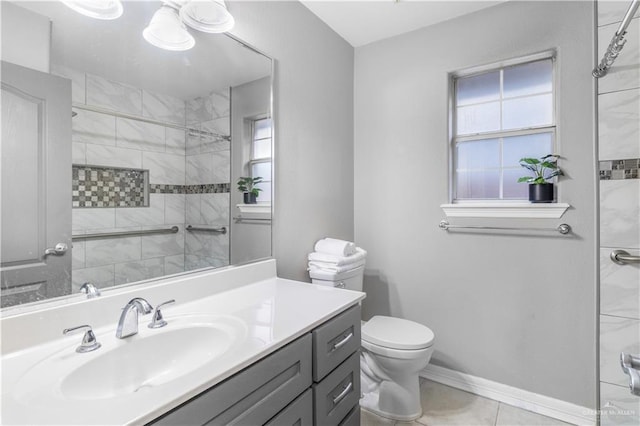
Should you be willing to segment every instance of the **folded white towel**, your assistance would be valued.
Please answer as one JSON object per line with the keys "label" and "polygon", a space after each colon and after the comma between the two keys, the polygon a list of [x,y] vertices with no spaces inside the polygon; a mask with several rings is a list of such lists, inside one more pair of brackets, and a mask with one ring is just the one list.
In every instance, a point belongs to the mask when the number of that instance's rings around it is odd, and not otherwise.
{"label": "folded white towel", "polygon": [[321,270],[327,272],[340,273],[352,270],[365,264],[365,260],[364,259],[350,264],[339,266],[333,263],[310,261],[308,264],[310,270],[316,269]]}
{"label": "folded white towel", "polygon": [[356,246],[356,253],[350,256],[338,256],[330,254],[318,252],[313,252],[308,255],[308,260],[321,262],[332,263],[336,265],[336,266],[340,266],[354,263],[363,259],[366,257],[367,253],[366,251]]}
{"label": "folded white towel", "polygon": [[317,241],[314,247],[314,251],[339,256],[350,256],[354,254],[356,247],[354,243],[348,241],[330,238],[324,238],[324,239]]}

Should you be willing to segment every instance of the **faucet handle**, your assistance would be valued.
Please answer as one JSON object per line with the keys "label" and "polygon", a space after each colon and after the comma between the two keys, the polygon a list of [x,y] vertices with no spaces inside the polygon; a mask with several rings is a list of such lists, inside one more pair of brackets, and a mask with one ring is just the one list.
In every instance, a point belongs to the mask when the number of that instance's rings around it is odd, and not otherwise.
{"label": "faucet handle", "polygon": [[83,325],[75,327],[62,330],[64,335],[72,334],[81,330],[86,330],[81,343],[76,349],[76,352],[83,353],[93,351],[101,347],[101,344],[97,340],[90,325]]}
{"label": "faucet handle", "polygon": [[86,293],[88,299],[94,298],[99,296],[102,294],[101,293],[95,285],[90,282],[86,282],[78,289],[82,292]]}
{"label": "faucet handle", "polygon": [[156,328],[160,328],[166,326],[167,322],[163,318],[160,308],[166,305],[170,304],[175,303],[175,298],[157,305],[153,313],[153,317],[151,323],[147,326],[152,329]]}

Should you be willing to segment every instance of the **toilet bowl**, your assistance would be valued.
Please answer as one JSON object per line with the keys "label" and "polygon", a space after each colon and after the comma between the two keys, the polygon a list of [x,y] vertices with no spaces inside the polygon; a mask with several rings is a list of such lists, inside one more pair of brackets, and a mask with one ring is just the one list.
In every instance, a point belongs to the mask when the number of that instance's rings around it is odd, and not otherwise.
{"label": "toilet bowl", "polygon": [[[361,393],[360,406],[376,414],[393,420],[410,421],[422,416],[418,373],[429,363],[433,351],[434,333],[426,326],[406,319],[384,316],[374,316],[362,326],[361,355]],[[309,271],[313,283],[359,291],[363,291],[363,277],[364,265],[350,270],[339,273],[315,270]]]}
{"label": "toilet bowl", "polygon": [[429,363],[433,350],[434,334],[430,329],[420,324],[403,319],[383,316],[373,316],[362,328],[361,377],[362,396],[360,402],[361,407],[374,413],[390,419],[406,421],[414,420],[422,416],[418,373]]}

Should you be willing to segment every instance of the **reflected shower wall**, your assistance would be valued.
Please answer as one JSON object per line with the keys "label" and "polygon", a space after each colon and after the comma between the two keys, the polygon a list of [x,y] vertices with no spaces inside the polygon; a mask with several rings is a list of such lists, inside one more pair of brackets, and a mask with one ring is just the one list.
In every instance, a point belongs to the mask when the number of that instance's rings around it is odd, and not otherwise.
{"label": "reflected shower wall", "polygon": [[[102,288],[205,267],[229,265],[229,234],[198,233],[185,231],[187,225],[229,226],[230,151],[229,140],[229,90],[213,92],[199,98],[185,101],[165,94],[153,92],[53,64],[53,74],[72,79],[73,104],[100,108],[124,114],[153,119],[153,123],[75,108],[76,114],[72,120],[72,135],[74,173],[82,169],[84,181],[74,180],[73,195],[73,234],[162,229],[178,226],[179,232],[172,234],[110,238],[73,242],[72,292],[77,292],[83,283],[89,281]],[[135,176],[136,172],[149,177],[144,183],[143,203],[131,201],[125,191],[114,190],[113,175]],[[175,125],[207,130],[220,136],[176,129]],[[125,202],[106,202],[107,197],[125,197]],[[93,166],[97,173],[86,172]],[[131,179],[139,186],[141,180]]]}

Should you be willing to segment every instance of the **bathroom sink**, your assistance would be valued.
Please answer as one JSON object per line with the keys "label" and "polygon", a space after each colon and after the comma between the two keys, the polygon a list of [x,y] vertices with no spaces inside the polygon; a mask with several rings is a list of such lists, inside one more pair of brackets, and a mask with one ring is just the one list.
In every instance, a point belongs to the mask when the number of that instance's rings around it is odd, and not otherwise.
{"label": "bathroom sink", "polygon": [[227,352],[246,335],[246,328],[240,320],[230,317],[220,317],[205,315],[165,316],[168,325],[159,329],[150,329],[141,321],[138,334],[124,339],[116,339],[113,330],[96,332],[97,339],[103,344],[97,351],[79,354],[75,352],[76,345],[64,349],[43,360],[23,375],[16,388],[17,396],[24,402],[29,402],[33,382],[42,380],[43,376],[56,374],[54,393],[65,399],[78,400],[94,400],[124,397],[151,391],[193,373],[197,374]]}

